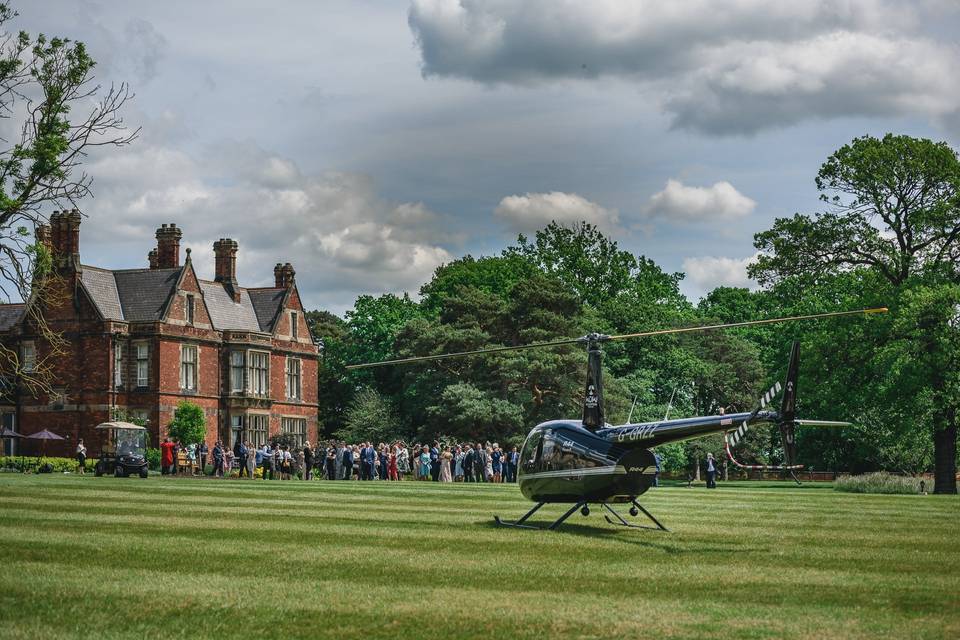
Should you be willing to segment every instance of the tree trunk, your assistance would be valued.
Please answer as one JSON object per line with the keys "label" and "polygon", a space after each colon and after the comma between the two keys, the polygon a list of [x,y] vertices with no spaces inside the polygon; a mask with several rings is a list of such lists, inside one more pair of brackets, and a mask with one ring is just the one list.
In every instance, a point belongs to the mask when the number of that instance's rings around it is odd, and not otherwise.
{"label": "tree trunk", "polygon": [[934,447],[935,473],[934,494],[957,494],[956,476],[957,472],[956,460],[957,448],[957,424],[951,424],[934,432]]}

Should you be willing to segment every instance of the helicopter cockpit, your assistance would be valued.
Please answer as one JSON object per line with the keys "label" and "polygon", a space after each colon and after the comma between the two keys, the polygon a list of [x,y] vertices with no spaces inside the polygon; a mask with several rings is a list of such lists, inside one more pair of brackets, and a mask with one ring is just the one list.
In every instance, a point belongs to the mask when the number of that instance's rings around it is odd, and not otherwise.
{"label": "helicopter cockpit", "polygon": [[613,462],[606,454],[610,448],[609,443],[584,430],[579,424],[557,421],[542,428],[535,428],[528,436],[521,450],[521,472],[528,474],[546,472],[609,466]]}

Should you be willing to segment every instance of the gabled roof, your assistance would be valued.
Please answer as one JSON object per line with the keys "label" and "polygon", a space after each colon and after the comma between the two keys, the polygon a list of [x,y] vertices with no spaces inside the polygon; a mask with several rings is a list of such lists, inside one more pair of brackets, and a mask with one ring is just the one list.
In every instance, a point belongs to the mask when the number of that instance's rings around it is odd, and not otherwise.
{"label": "gabled roof", "polygon": [[162,320],[165,307],[168,301],[175,292],[183,267],[164,269],[138,269],[113,271],[124,319],[131,322],[152,322]]}
{"label": "gabled roof", "polygon": [[266,330],[261,327],[251,299],[246,290],[238,289],[240,296],[240,302],[235,302],[233,297],[222,283],[199,280],[201,291],[214,328],[218,330],[239,330],[260,332]]}
{"label": "gabled roof", "polygon": [[183,268],[110,270],[87,266],[82,266],[81,282],[104,319],[112,320],[124,320],[132,322],[149,322],[161,320],[165,304],[173,294]]}
{"label": "gabled roof", "polygon": [[0,331],[5,331],[10,329],[15,326],[22,316],[26,307],[26,303],[14,303],[10,304],[4,304],[0,305]]}
{"label": "gabled roof", "polygon": [[258,321],[263,331],[273,334],[276,322],[279,317],[287,292],[287,288],[255,288],[246,290],[251,300]]}

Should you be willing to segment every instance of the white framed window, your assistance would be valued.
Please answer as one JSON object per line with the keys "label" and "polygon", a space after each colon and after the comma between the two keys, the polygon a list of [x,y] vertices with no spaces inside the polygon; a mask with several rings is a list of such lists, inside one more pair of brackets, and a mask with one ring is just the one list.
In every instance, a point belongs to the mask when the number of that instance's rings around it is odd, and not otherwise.
{"label": "white framed window", "polygon": [[198,347],[194,345],[181,345],[180,387],[182,390],[195,391],[197,387],[198,353]]}
{"label": "white framed window", "polygon": [[259,448],[263,446],[268,440],[269,415],[265,414],[246,414],[246,437],[255,447]]}
{"label": "white framed window", "polygon": [[114,386],[118,389],[122,389],[124,385],[123,365],[124,361],[123,357],[124,345],[119,339],[116,339],[114,343]]}
{"label": "white framed window", "polygon": [[34,371],[36,366],[36,352],[34,343],[32,342],[24,342],[21,346],[21,358],[22,370],[25,372],[30,373]]}
{"label": "white framed window", "polygon": [[136,351],[136,386],[139,388],[147,388],[149,385],[149,348],[147,343],[137,343],[135,347]]}
{"label": "white framed window", "polygon": [[238,440],[242,441],[246,439],[243,432],[244,422],[244,415],[231,414],[230,418],[231,426],[231,431],[229,445],[231,449],[235,446]]}
{"label": "white framed window", "polygon": [[302,446],[306,440],[306,418],[301,418],[283,417],[281,420],[282,431],[293,435],[297,446]]}
{"label": "white framed window", "polygon": [[141,426],[147,426],[149,421],[149,412],[145,409],[133,409],[129,411],[130,421]]}
{"label": "white framed window", "polygon": [[232,393],[242,393],[245,389],[245,352],[240,350],[230,351],[230,389]]}
{"label": "white framed window", "polygon": [[270,352],[256,351],[247,351],[249,390],[251,394],[259,396],[268,396],[270,391],[269,378],[269,368]]}
{"label": "white framed window", "polygon": [[298,324],[298,315],[296,311],[290,312],[291,336],[295,342],[298,338],[299,329]]}
{"label": "white framed window", "polygon": [[286,360],[286,397],[289,399],[295,399],[299,400],[301,397],[301,359],[293,358],[288,357]]}

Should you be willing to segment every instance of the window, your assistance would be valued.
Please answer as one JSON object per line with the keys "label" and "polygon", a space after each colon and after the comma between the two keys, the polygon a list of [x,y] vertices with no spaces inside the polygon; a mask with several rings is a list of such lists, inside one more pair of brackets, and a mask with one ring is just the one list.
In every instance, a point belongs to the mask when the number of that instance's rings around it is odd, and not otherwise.
{"label": "window", "polygon": [[147,426],[149,421],[149,412],[145,409],[135,409],[129,411],[129,421],[140,426]]}
{"label": "window", "polygon": [[186,294],[186,320],[188,324],[193,325],[195,316],[195,297],[191,294]]}
{"label": "window", "polygon": [[237,441],[244,439],[243,428],[243,415],[231,415],[231,434],[230,441],[228,446],[232,449],[236,445]]}
{"label": "window", "polygon": [[287,417],[281,419],[282,432],[291,434],[294,438],[295,446],[302,446],[306,440],[306,418],[285,418]]}
{"label": "window", "polygon": [[289,399],[301,399],[301,363],[300,359],[292,358],[286,358],[286,397]]}
{"label": "window", "polygon": [[297,312],[291,312],[290,314],[291,332],[291,337],[295,342],[298,338],[298,316]]}
{"label": "window", "polygon": [[230,389],[232,393],[242,393],[245,389],[244,377],[245,371],[245,353],[242,351],[232,351],[230,354]]}
{"label": "window", "polygon": [[248,351],[248,366],[250,391],[253,395],[264,396],[269,395],[269,359],[270,355],[268,352],[254,351]]}
{"label": "window", "polygon": [[22,344],[21,351],[21,360],[23,372],[29,373],[34,371],[36,364],[36,354],[35,347],[33,342],[26,342]]}
{"label": "window", "polygon": [[194,345],[181,345],[181,354],[180,385],[182,390],[195,391],[197,388],[197,377],[198,347]]}
{"label": "window", "polygon": [[248,414],[246,417],[247,429],[246,438],[256,447],[261,447],[268,441],[268,433],[269,415],[265,414]]}
{"label": "window", "polygon": [[123,344],[120,339],[116,339],[114,345],[114,385],[117,389],[121,389],[124,387],[123,364]]}
{"label": "window", "polygon": [[139,388],[147,388],[149,385],[149,354],[148,345],[144,343],[138,343],[136,346],[136,386]]}

